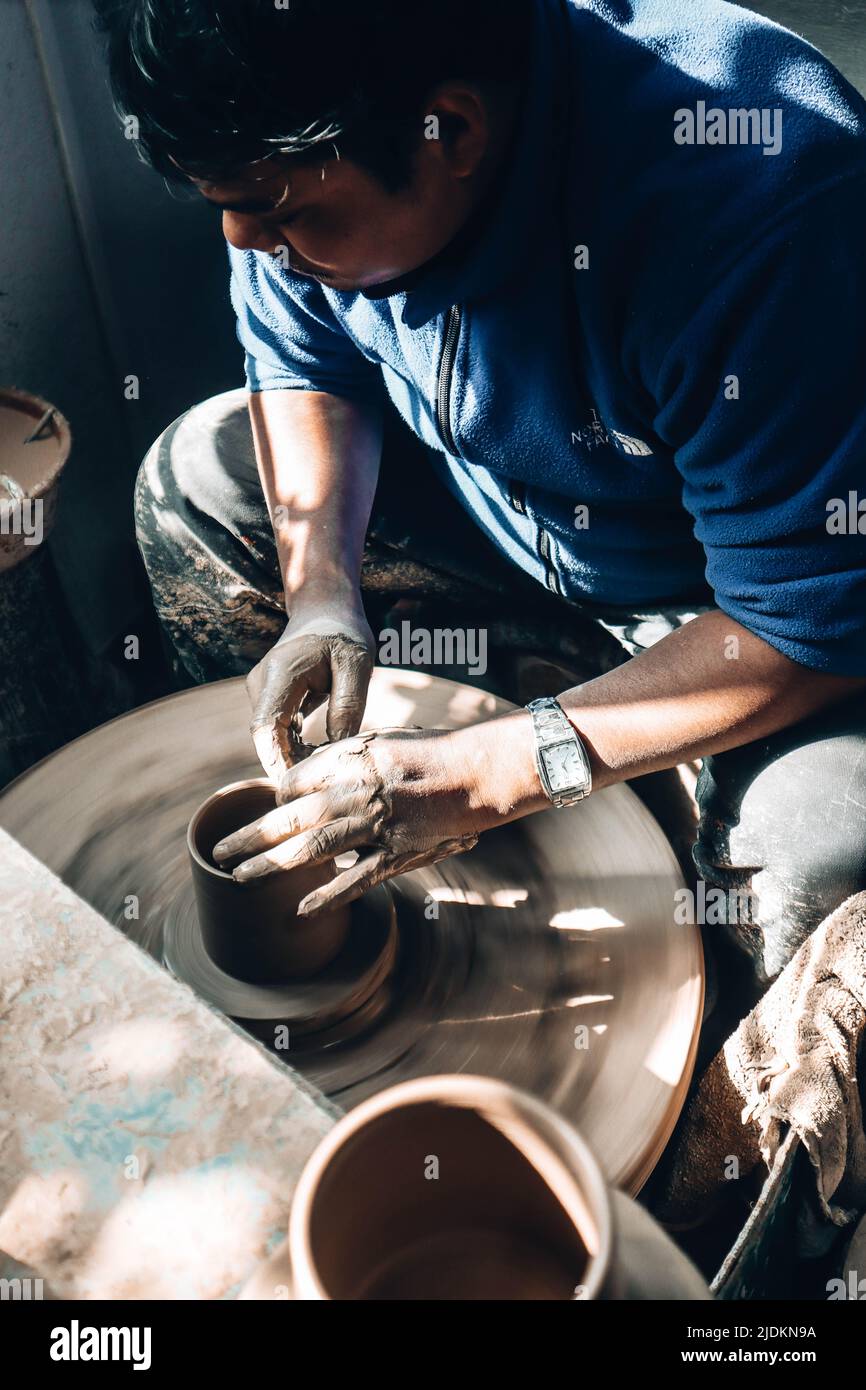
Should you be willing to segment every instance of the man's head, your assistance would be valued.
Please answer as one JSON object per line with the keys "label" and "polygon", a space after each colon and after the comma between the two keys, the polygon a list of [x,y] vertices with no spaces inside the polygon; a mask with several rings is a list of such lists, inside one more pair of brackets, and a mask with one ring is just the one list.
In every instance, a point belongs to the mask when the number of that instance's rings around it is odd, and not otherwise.
{"label": "man's head", "polygon": [[266,251],[286,246],[292,267],[338,289],[369,289],[405,275],[435,257],[458,235],[484,198],[505,158],[525,66],[529,0],[438,0],[430,6],[406,0],[258,0],[95,0],[107,41],[117,107],[138,119],[139,150],[165,176],[191,180],[204,196],[223,209],[225,236],[237,247]]}

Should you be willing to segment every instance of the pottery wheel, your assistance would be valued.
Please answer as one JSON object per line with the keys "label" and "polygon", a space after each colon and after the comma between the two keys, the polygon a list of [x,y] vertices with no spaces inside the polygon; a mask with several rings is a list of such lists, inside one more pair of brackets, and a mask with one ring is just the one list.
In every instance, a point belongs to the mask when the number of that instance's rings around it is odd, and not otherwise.
{"label": "pottery wheel", "polygon": [[[567,810],[545,812],[485,835],[472,852],[404,876],[393,884],[398,939],[370,951],[352,1029],[328,1033],[327,981],[314,984],[325,1001],[321,1037],[302,1030],[281,1056],[345,1108],[400,1080],[436,1073],[465,1072],[500,1077],[549,1101],[582,1131],[610,1181],[634,1193],[645,1181],[669,1137],[683,1103],[693,1064],[703,1000],[703,964],[698,930],[674,923],[675,893],[683,884],[673,852],[652,816],[628,787],[616,785]],[[249,709],[244,683],[236,679],[180,693],[124,716],[70,744],[24,775],[0,797],[0,824],[112,922],[161,960],[168,935],[169,963],[186,978],[195,946],[185,838],[187,822],[202,799],[227,783],[260,774],[248,734]],[[455,727],[487,719],[512,707],[482,691],[417,672],[377,669],[373,675],[364,728],[404,725]],[[306,722],[307,741],[323,741],[323,711]],[[379,902],[376,929],[391,941],[388,912]],[[267,1026],[281,1012],[261,1001]]]}
{"label": "pottery wheel", "polygon": [[281,1052],[317,1051],[365,1032],[384,1011],[391,999],[389,986],[397,964],[398,940],[397,916],[390,888],[382,884],[352,906],[352,924],[348,940],[335,961],[312,979],[266,987],[238,980],[224,972],[208,955],[200,932],[192,882],[188,878],[166,912],[163,930],[163,963],[216,1009],[230,1016],[264,1042]]}

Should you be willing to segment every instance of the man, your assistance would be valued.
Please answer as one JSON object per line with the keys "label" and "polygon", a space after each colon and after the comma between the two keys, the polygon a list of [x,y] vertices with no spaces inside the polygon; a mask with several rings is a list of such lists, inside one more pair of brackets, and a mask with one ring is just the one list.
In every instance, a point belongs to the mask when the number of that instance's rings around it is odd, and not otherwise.
{"label": "man", "polygon": [[[312,913],[405,869],[470,847],[484,830],[627,778],[702,758],[697,866],[708,885],[753,890],[759,911],[743,932],[765,978],[774,976],[827,911],[866,882],[866,516],[856,489],[866,487],[866,274],[861,256],[866,205],[866,106],[819,53],[779,27],[717,0],[447,0],[425,7],[387,0],[101,0],[119,108],[137,118],[141,151],[161,172],[188,181],[223,215],[260,482],[246,465],[236,417],[216,431],[204,406],[179,425],[200,446],[178,467],[170,431],[153,450],[138,485],[139,536],[162,617],[194,674],[247,671],[288,615],[288,625],[254,671],[254,742],[286,805],[223,847],[249,856],[235,876],[243,880],[357,849],[359,861],[304,905]],[[634,659],[543,703],[460,733],[410,730],[357,736],[375,650],[359,592],[362,558],[381,454],[383,390],[437,459],[435,471],[500,553],[558,599],[561,617],[591,615],[622,637]],[[299,760],[297,714],[328,698],[328,746]],[[413,477],[421,517],[432,478]]]}

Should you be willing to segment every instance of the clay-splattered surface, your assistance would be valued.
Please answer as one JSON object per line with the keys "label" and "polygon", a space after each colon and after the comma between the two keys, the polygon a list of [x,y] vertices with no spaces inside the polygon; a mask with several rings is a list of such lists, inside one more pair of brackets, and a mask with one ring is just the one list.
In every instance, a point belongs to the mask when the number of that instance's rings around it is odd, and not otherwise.
{"label": "clay-splattered surface", "polygon": [[285,1231],[292,1191],[302,1166],[337,1114],[330,1105],[199,1001],[83,902],[5,833],[0,830],[0,1249],[33,1268],[60,1298],[210,1299],[231,1297]]}

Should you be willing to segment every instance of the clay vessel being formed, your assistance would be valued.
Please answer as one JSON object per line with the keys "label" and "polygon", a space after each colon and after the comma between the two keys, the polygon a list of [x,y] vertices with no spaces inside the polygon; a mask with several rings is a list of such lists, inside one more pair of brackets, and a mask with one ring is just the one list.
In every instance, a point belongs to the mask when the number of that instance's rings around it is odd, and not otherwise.
{"label": "clay vessel being formed", "polygon": [[267,984],[310,978],[332,963],[345,943],[351,921],[351,908],[343,907],[310,921],[297,918],[297,907],[304,897],[336,876],[333,861],[278,873],[262,881],[241,884],[213,861],[212,852],[219,840],[276,809],[274,788],[266,779],[239,782],[221,789],[201,805],[188,824],[188,847],[202,940],[210,959],[228,975],[248,983]]}
{"label": "clay vessel being formed", "polygon": [[580,1136],[551,1107],[502,1082],[474,1076],[439,1076],[408,1082],[385,1091],[358,1106],[336,1125],[309,1160],[294,1195],[287,1243],[256,1274],[241,1296],[246,1299],[286,1297],[311,1300],[494,1300],[705,1299],[709,1296],[698,1272],[641,1207],[618,1193],[608,1191],[597,1163]]}

